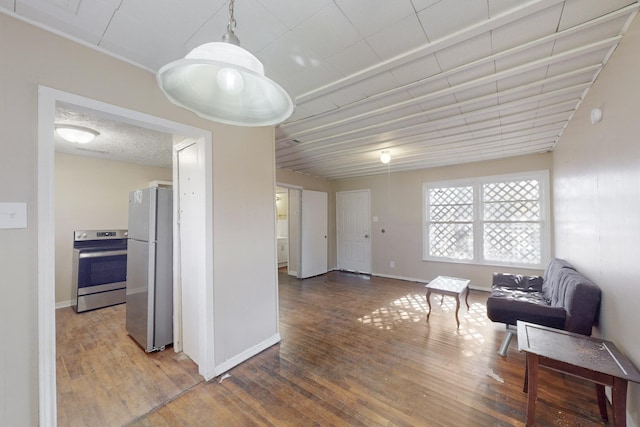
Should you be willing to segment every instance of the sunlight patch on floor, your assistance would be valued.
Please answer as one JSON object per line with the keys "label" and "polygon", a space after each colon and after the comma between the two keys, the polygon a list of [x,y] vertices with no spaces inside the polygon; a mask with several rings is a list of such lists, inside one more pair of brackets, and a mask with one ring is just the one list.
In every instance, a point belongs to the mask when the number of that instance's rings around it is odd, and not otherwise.
{"label": "sunlight patch on floor", "polygon": [[363,324],[373,326],[379,329],[390,330],[395,326],[408,323],[414,323],[420,321],[425,315],[427,308],[426,300],[424,296],[419,294],[409,294],[400,298],[390,302],[388,306],[376,309],[372,313],[359,318],[358,321]]}

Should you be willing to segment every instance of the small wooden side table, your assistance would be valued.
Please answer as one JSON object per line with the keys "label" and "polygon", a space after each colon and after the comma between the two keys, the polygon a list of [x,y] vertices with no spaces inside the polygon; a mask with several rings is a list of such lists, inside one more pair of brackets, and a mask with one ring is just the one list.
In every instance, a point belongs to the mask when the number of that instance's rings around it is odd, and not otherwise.
{"label": "small wooden side table", "polygon": [[628,381],[640,383],[640,373],[628,358],[621,353],[612,342],[521,321],[517,321],[519,351],[526,352],[526,367],[527,373],[525,389],[528,393],[526,426],[533,426],[535,419],[535,408],[537,396],[539,366],[588,380],[596,384],[597,397],[602,420],[608,420],[604,389],[605,385],[612,388],[612,397],[613,421],[616,427],[626,427],[626,399]]}
{"label": "small wooden side table", "polygon": [[443,300],[445,295],[454,296],[456,300],[456,308],[455,315],[458,329],[460,325],[458,315],[460,304],[460,295],[466,291],[465,302],[469,311],[468,297],[469,291],[469,284],[470,280],[444,276],[438,276],[425,286],[427,290],[426,297],[429,309],[427,316],[427,323],[431,312],[430,293],[436,293],[441,294]]}

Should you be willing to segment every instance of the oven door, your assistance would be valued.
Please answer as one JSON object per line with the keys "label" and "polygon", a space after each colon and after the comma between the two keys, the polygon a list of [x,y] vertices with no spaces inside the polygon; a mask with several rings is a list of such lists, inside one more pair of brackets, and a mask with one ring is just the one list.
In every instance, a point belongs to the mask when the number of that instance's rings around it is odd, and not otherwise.
{"label": "oven door", "polygon": [[73,281],[77,288],[77,302],[76,311],[80,312],[122,303],[126,301],[126,283],[127,249],[94,248],[74,249]]}

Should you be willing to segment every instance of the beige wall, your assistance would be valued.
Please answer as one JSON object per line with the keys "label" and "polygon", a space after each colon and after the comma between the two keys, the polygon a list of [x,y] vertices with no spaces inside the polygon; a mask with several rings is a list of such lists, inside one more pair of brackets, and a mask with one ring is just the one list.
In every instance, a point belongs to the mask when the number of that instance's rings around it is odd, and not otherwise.
{"label": "beige wall", "polygon": [[[275,236],[273,222],[274,173],[272,128],[254,128],[249,131],[204,120],[171,104],[159,90],[154,74],[31,26],[0,12],[0,51],[3,65],[0,69],[0,115],[2,122],[0,169],[0,201],[27,203],[28,228],[13,230],[0,230],[0,335],[5,350],[0,351],[0,426],[35,426],[39,424],[38,413],[38,262],[37,146],[38,112],[38,84],[210,131],[213,135],[214,225],[223,230],[221,237],[228,238],[243,226],[239,218],[224,222],[230,215],[227,210],[241,206],[251,212],[253,217],[271,219],[269,227],[251,228],[255,235],[236,234],[234,251],[214,253],[214,263],[219,267],[240,253],[238,247],[250,247],[256,238],[262,243],[253,251],[243,252],[245,265],[251,265],[253,274],[260,277],[254,284],[256,291],[238,274],[238,270],[226,267],[216,277],[220,286],[235,287],[248,296],[244,306],[246,314],[252,312],[253,295],[268,296],[259,302],[256,312],[269,315],[261,329],[252,336],[258,339],[263,335],[277,333],[277,288],[275,269]],[[252,169],[244,176],[230,169],[243,164],[248,157]],[[237,350],[243,343],[229,342],[230,349]],[[232,327],[241,331],[244,326],[253,327],[242,322]],[[253,151],[254,145],[265,142],[265,146]],[[242,201],[238,201],[238,194],[244,194]]]}
{"label": "beige wall", "polygon": [[277,264],[274,203],[275,197],[275,178],[274,157],[275,137],[273,128],[226,128],[214,133],[214,165],[213,182],[214,204],[213,222],[214,234],[214,297],[215,355],[216,367],[224,364],[248,349],[272,338],[279,330],[277,279]]}
{"label": "beige wall", "polygon": [[[562,136],[554,154],[556,239],[555,249],[557,255],[570,261],[603,290],[599,334],[614,342],[640,369],[640,340],[637,329],[640,322],[639,244],[640,240],[640,82],[640,18],[636,19],[582,104]],[[640,384],[630,384],[627,416],[630,426],[640,426]],[[602,107],[604,117],[600,123],[593,125],[589,122],[590,110],[595,107]]]}
{"label": "beige wall", "polygon": [[[363,189],[371,189],[371,217],[378,217],[378,223],[371,222],[372,274],[414,280],[428,281],[439,275],[448,275],[469,278],[471,287],[489,289],[493,271],[510,271],[529,274],[538,274],[540,270],[528,270],[454,263],[422,261],[423,247],[422,241],[423,229],[423,183],[428,182],[468,178],[535,170],[550,170],[552,162],[551,153],[545,153],[508,159],[473,163],[456,166],[386,174],[334,181],[334,192]],[[395,261],[395,268],[390,267],[390,261]]]}
{"label": "beige wall", "polygon": [[56,153],[55,158],[55,198],[56,304],[60,306],[68,306],[76,297],[76,290],[72,282],[71,273],[73,246],[73,230],[112,229],[127,229],[128,215],[128,193],[136,189],[147,187],[151,180],[172,181],[172,169],[166,168],[148,167],[127,163]]}

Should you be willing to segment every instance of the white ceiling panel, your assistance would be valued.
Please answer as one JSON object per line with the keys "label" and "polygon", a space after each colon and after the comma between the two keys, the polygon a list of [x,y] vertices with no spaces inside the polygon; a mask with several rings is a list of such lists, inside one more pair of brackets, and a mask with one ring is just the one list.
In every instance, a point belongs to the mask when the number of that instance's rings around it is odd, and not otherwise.
{"label": "white ceiling panel", "polygon": [[562,16],[559,27],[560,30],[572,27],[578,24],[588,21],[624,7],[636,3],[635,1],[625,0],[609,0],[605,1],[597,0],[569,0],[565,2]]}
{"label": "white ceiling panel", "polygon": [[492,43],[494,52],[498,52],[526,44],[551,34],[555,33],[562,13],[562,5],[556,5],[532,15],[515,21],[495,29],[491,31]]}
{"label": "white ceiling panel", "polygon": [[301,25],[332,2],[331,0],[307,0],[296,3],[295,7],[291,7],[291,0],[258,0],[264,7],[270,10],[275,17],[279,20],[291,31]]}
{"label": "white ceiling panel", "polygon": [[429,55],[395,68],[391,71],[399,85],[404,85],[420,81],[437,74],[441,72],[440,67],[434,55]]}
{"label": "white ceiling panel", "polygon": [[379,58],[364,39],[358,42],[338,52],[327,59],[327,63],[331,64],[336,69],[340,71],[345,76],[351,75],[369,67],[376,65],[379,61]]}
{"label": "white ceiling panel", "polygon": [[316,52],[323,58],[327,58],[340,51],[358,42],[361,38],[354,27],[335,4],[331,3],[306,21],[304,25],[298,26],[293,32],[296,38],[301,40],[302,44]]}
{"label": "white ceiling panel", "polygon": [[100,1],[90,5],[76,2],[69,2],[69,7],[62,7],[58,2],[42,0],[17,0],[15,7],[16,13],[50,28],[57,29],[64,28],[64,32],[70,36],[97,45],[103,33],[106,29],[117,5],[118,1]]}
{"label": "white ceiling panel", "polygon": [[501,56],[497,59],[495,61],[496,72],[500,72],[508,69],[534,63],[536,61],[543,60],[552,54],[555,41],[549,41],[528,48],[523,50],[519,50],[510,54],[505,56]]}
{"label": "white ceiling panel", "polygon": [[382,30],[410,15],[414,15],[414,10],[410,0],[396,0],[392,2],[385,0],[336,0],[335,2],[345,15],[358,31],[362,37],[366,37]]}
{"label": "white ceiling panel", "polygon": [[[234,17],[237,23],[235,34],[239,38],[241,46],[259,56],[259,52],[271,43],[289,31],[287,27],[276,18],[272,13],[256,0],[246,0],[235,3]],[[202,25],[193,26],[193,36],[186,43],[190,50],[204,43],[221,41],[222,36],[226,33],[229,19],[227,6],[223,0],[221,6],[215,10],[215,14]],[[221,0],[217,0],[212,6],[219,4]]]}
{"label": "white ceiling panel", "polygon": [[[183,43],[191,38],[201,26],[217,12],[221,9],[225,9],[225,0],[191,0],[188,9],[182,3],[169,0],[123,0],[114,16],[126,17],[133,23],[140,23],[149,28],[154,29],[155,36],[164,34],[166,38],[174,38]],[[163,9],[164,13],[158,15],[151,21],[148,14],[154,7]],[[227,27],[221,26],[219,30],[221,36]]]}
{"label": "white ceiling panel", "polygon": [[554,50],[554,54],[569,51],[574,49],[578,49],[582,46],[599,42],[604,40],[613,38],[618,35],[619,28],[623,25],[626,20],[624,16],[615,20],[606,22],[596,26],[590,27],[584,31],[580,31],[561,38],[555,41]]}
{"label": "white ceiling panel", "polygon": [[[595,79],[638,11],[638,1],[620,0],[333,0],[235,0],[236,33],[242,45],[264,63],[266,75],[284,87],[297,103],[292,116],[276,128],[276,165],[330,179],[456,164],[551,150]],[[167,0],[0,0],[0,7],[44,27],[113,53],[154,72],[165,63],[180,58],[199,44],[219,40],[226,31],[229,0],[190,0],[189,5]],[[83,152],[106,158],[122,158],[124,148],[106,140],[106,130]],[[154,143],[132,144],[126,161],[141,163],[153,158]],[[378,160],[381,149],[392,151],[392,166],[382,165]],[[83,123],[88,119],[70,110],[65,120]]]}
{"label": "white ceiling panel", "polygon": [[443,49],[436,52],[436,56],[439,63],[443,70],[450,70],[462,65],[469,63],[492,54],[491,39],[489,32],[485,34]]}
{"label": "white ceiling panel", "polygon": [[157,69],[168,63],[184,56],[184,46],[178,41],[162,33],[148,20],[139,20],[131,16],[116,14],[113,18],[99,45],[101,47],[123,57],[133,57],[135,63],[147,64],[153,69]]}
{"label": "white ceiling panel", "polygon": [[418,16],[425,32],[429,40],[433,42],[459,32],[463,31],[469,27],[489,19],[489,13],[486,1],[451,0],[447,0],[436,3],[418,12]]}
{"label": "white ceiling panel", "polygon": [[416,16],[411,15],[370,36],[365,39],[381,60],[389,60],[405,53],[411,50],[425,45],[428,41],[424,33]]}

